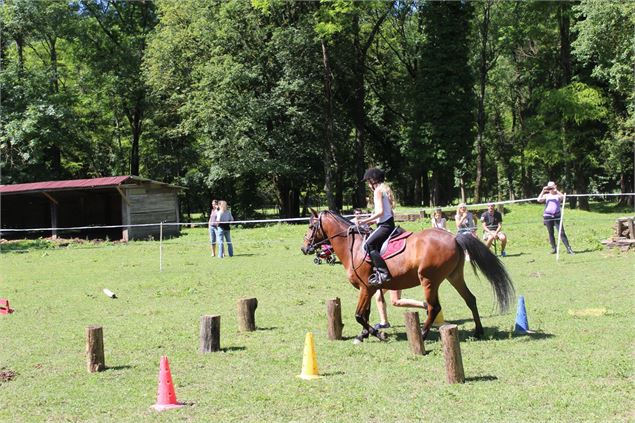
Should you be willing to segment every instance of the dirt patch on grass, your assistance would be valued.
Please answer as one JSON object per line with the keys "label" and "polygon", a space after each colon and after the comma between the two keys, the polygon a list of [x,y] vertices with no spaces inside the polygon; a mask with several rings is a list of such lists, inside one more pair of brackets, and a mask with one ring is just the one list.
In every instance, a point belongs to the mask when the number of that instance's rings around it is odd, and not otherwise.
{"label": "dirt patch on grass", "polygon": [[4,369],[0,369],[0,383],[7,382],[8,382],[12,380],[16,377],[17,373],[11,370],[7,369],[2,368]]}

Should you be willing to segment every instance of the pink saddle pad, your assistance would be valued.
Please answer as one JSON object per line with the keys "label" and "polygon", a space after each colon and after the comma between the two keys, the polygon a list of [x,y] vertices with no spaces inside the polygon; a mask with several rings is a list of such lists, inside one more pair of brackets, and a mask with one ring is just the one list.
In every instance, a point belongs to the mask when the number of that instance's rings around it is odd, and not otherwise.
{"label": "pink saddle pad", "polygon": [[[386,250],[382,256],[383,259],[386,260],[399,254],[405,250],[406,244],[406,239],[414,232],[406,231],[393,238],[390,239]],[[365,260],[370,263],[371,262],[370,257],[366,254]]]}

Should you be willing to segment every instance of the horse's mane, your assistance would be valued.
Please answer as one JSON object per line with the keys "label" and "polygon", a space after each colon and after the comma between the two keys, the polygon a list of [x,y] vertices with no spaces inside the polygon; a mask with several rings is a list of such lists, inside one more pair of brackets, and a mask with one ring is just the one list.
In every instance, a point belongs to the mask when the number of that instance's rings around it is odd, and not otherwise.
{"label": "horse's mane", "polygon": [[337,212],[332,210],[329,210],[325,212],[329,214],[330,214],[338,220],[339,222],[348,226],[353,225],[353,222],[350,220],[346,218]]}

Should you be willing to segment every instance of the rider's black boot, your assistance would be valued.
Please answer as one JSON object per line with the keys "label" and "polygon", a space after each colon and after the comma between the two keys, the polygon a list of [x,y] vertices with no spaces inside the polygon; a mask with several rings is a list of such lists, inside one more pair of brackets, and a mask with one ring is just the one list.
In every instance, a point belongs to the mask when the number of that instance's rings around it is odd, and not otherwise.
{"label": "rider's black boot", "polygon": [[374,266],[374,272],[370,275],[369,280],[369,285],[375,287],[381,287],[385,283],[391,280],[391,276],[386,264],[380,253],[377,251],[371,251],[369,254]]}

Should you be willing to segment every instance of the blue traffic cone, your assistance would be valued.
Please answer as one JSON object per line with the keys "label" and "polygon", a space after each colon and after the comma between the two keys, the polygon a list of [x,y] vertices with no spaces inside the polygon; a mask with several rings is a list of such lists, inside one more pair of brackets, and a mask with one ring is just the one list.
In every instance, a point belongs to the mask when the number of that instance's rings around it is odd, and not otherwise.
{"label": "blue traffic cone", "polygon": [[529,333],[528,321],[526,312],[524,296],[519,296],[518,301],[517,312],[514,333]]}

